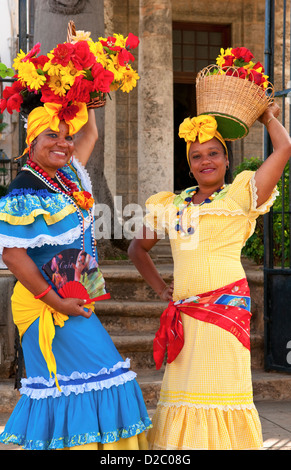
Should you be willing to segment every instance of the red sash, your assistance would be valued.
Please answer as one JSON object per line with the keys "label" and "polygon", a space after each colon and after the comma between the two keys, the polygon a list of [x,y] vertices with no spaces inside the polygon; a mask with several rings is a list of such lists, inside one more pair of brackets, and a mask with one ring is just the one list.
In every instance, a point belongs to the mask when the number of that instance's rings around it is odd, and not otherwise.
{"label": "red sash", "polygon": [[184,334],[180,311],[196,319],[209,323],[214,324],[230,332],[248,349],[250,349],[250,321],[251,317],[250,308],[250,297],[249,286],[245,278],[238,281],[213,291],[201,294],[186,301],[170,302],[168,306],[162,314],[160,320],[160,327],[155,336],[153,344],[153,354],[157,370],[162,366],[166,350],[167,352],[167,362],[170,363],[175,359],[183,347],[184,343]]}

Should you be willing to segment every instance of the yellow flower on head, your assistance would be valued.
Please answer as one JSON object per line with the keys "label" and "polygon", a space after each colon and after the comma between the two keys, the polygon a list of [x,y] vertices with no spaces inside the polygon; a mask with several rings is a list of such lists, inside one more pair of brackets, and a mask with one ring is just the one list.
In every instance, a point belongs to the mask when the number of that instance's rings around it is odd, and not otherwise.
{"label": "yellow flower on head", "polygon": [[59,73],[62,68],[61,64],[52,64],[51,60],[54,58],[53,54],[49,53],[46,55],[48,56],[50,60],[44,64],[43,71],[49,75],[51,76],[60,74]]}
{"label": "yellow flower on head", "polygon": [[18,70],[20,65],[21,65],[23,59],[24,59],[26,55],[21,49],[20,51],[17,55],[17,56],[14,60],[13,64],[13,68],[16,70]]}
{"label": "yellow flower on head", "polygon": [[126,73],[126,67],[123,67],[119,65],[118,58],[117,56],[113,56],[111,61],[109,62],[108,63],[106,69],[110,71],[114,74],[114,81],[119,82],[123,80],[124,76]]}
{"label": "yellow flower on head", "polygon": [[131,67],[127,67],[123,77],[123,80],[120,88],[123,92],[127,92],[128,94],[135,86],[136,88],[137,80],[140,78],[137,72],[132,69]]}
{"label": "yellow flower on head", "polygon": [[41,74],[38,73],[35,67],[32,62],[26,61],[28,62],[23,62],[19,63],[18,72],[18,76],[21,81],[22,84],[26,84],[30,89],[34,90],[38,90],[43,86],[46,81],[46,79],[45,75]]}
{"label": "yellow flower on head", "polygon": [[126,42],[126,40],[123,35],[114,33],[113,36],[114,37],[116,38],[115,46],[118,47],[120,47],[125,48]]}
{"label": "yellow flower on head", "polygon": [[89,47],[91,51],[95,56],[98,63],[99,63],[104,67],[106,67],[108,63],[109,62],[108,57],[103,48],[103,46],[100,42],[96,42],[94,43],[89,43]]}
{"label": "yellow flower on head", "polygon": [[72,62],[70,61],[68,65],[69,66],[63,67],[60,69],[60,73],[57,75],[62,75],[62,79],[63,83],[66,83],[71,86],[74,84],[76,76],[85,75],[85,71],[83,70],[77,70],[74,66]]}
{"label": "yellow flower on head", "polygon": [[48,84],[49,86],[56,95],[63,96],[65,95],[67,91],[70,87],[69,83],[66,81],[66,77],[65,77],[60,74],[61,75],[55,75],[51,76],[49,81]]}

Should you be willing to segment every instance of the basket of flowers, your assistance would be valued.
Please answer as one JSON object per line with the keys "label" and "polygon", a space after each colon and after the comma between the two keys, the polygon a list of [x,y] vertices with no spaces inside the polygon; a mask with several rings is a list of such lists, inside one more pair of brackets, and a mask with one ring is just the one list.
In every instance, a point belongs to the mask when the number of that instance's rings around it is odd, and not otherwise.
{"label": "basket of flowers", "polygon": [[100,37],[95,43],[90,36],[91,32],[76,31],[74,23],[70,21],[67,32],[67,41],[58,45],[46,55],[40,54],[41,44],[37,43],[27,54],[20,50],[13,64],[16,73],[13,85],[5,88],[0,104],[1,113],[6,109],[11,115],[14,110],[20,112],[23,101],[30,95],[42,103],[58,103],[62,116],[73,116],[80,104],[86,104],[87,108],[104,106],[108,93],[118,90],[128,93],[136,86],[139,76],[130,63],[135,60],[131,50],[137,47],[139,43],[139,38],[130,33],[126,38],[119,34],[115,34],[111,37],[106,38]]}
{"label": "basket of flowers", "polygon": [[212,115],[216,118],[218,125],[218,130],[226,140],[236,140],[244,137],[249,133],[249,129],[274,99],[274,89],[264,72],[264,68],[260,62],[253,62],[254,56],[249,50],[243,47],[235,48],[221,49],[221,54],[217,57],[215,65],[211,65],[201,70],[197,75],[196,84],[197,115],[206,114]]}

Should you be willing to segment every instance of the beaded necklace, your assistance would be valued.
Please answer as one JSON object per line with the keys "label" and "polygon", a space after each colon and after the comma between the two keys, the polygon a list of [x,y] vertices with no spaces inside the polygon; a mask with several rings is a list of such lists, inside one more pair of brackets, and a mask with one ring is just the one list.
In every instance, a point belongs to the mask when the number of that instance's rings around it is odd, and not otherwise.
{"label": "beaded necklace", "polygon": [[[43,170],[40,167],[30,160],[27,161],[22,168],[22,170],[29,171],[39,179],[51,189],[57,193],[62,194],[67,200],[71,204],[75,207],[79,222],[81,230],[81,248],[84,252],[85,246],[85,218],[81,209],[78,205],[74,199],[73,194],[80,191],[77,185],[64,175],[62,171],[58,170],[56,173],[56,178],[57,182],[54,180]],[[91,238],[92,252],[95,259],[96,257],[96,244],[94,230],[94,222],[92,208],[86,208],[89,214],[90,219],[91,233]]]}
{"label": "beaded necklace", "polygon": [[[175,231],[180,232],[181,236],[189,235],[193,234],[195,230],[193,226],[188,227],[186,231],[184,229],[182,223],[182,218],[185,210],[192,205],[195,206],[193,199],[194,195],[198,193],[199,187],[197,186],[186,191],[187,195],[181,204],[179,204],[179,209],[176,214]],[[210,203],[217,195],[219,193],[226,187],[223,184],[220,188],[198,205],[201,206],[204,204]]]}

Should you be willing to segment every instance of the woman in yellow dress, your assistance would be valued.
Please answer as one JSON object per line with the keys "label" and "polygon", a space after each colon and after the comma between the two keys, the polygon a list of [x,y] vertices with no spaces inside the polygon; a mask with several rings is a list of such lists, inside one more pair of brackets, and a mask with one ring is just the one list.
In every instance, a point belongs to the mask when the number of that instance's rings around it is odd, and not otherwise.
{"label": "woman in yellow dress", "polygon": [[[187,143],[187,156],[190,169],[198,183],[198,187],[185,190],[178,196],[170,192],[159,192],[148,199],[146,205],[148,211],[141,234],[133,240],[129,249],[129,255],[144,278],[162,299],[169,301],[168,307],[162,315],[159,329],[154,340],[154,359],[159,369],[167,352],[167,362],[157,408],[153,418],[153,428],[147,433],[150,449],[210,449],[260,449],[263,444],[260,420],[253,401],[250,361],[250,304],[249,289],[240,257],[242,247],[254,231],[257,217],[269,210],[277,194],[276,185],[291,154],[291,143],[289,135],[277,119],[279,112],[278,105],[272,104],[259,119],[267,128],[275,150],[256,172],[242,171],[229,186],[224,184],[225,175],[229,162],[227,148],[224,140],[217,130],[216,120],[210,116],[200,116],[186,119],[181,125],[179,134]],[[166,232],[169,236],[174,263],[174,286],[167,286],[157,271],[148,252]]]}

